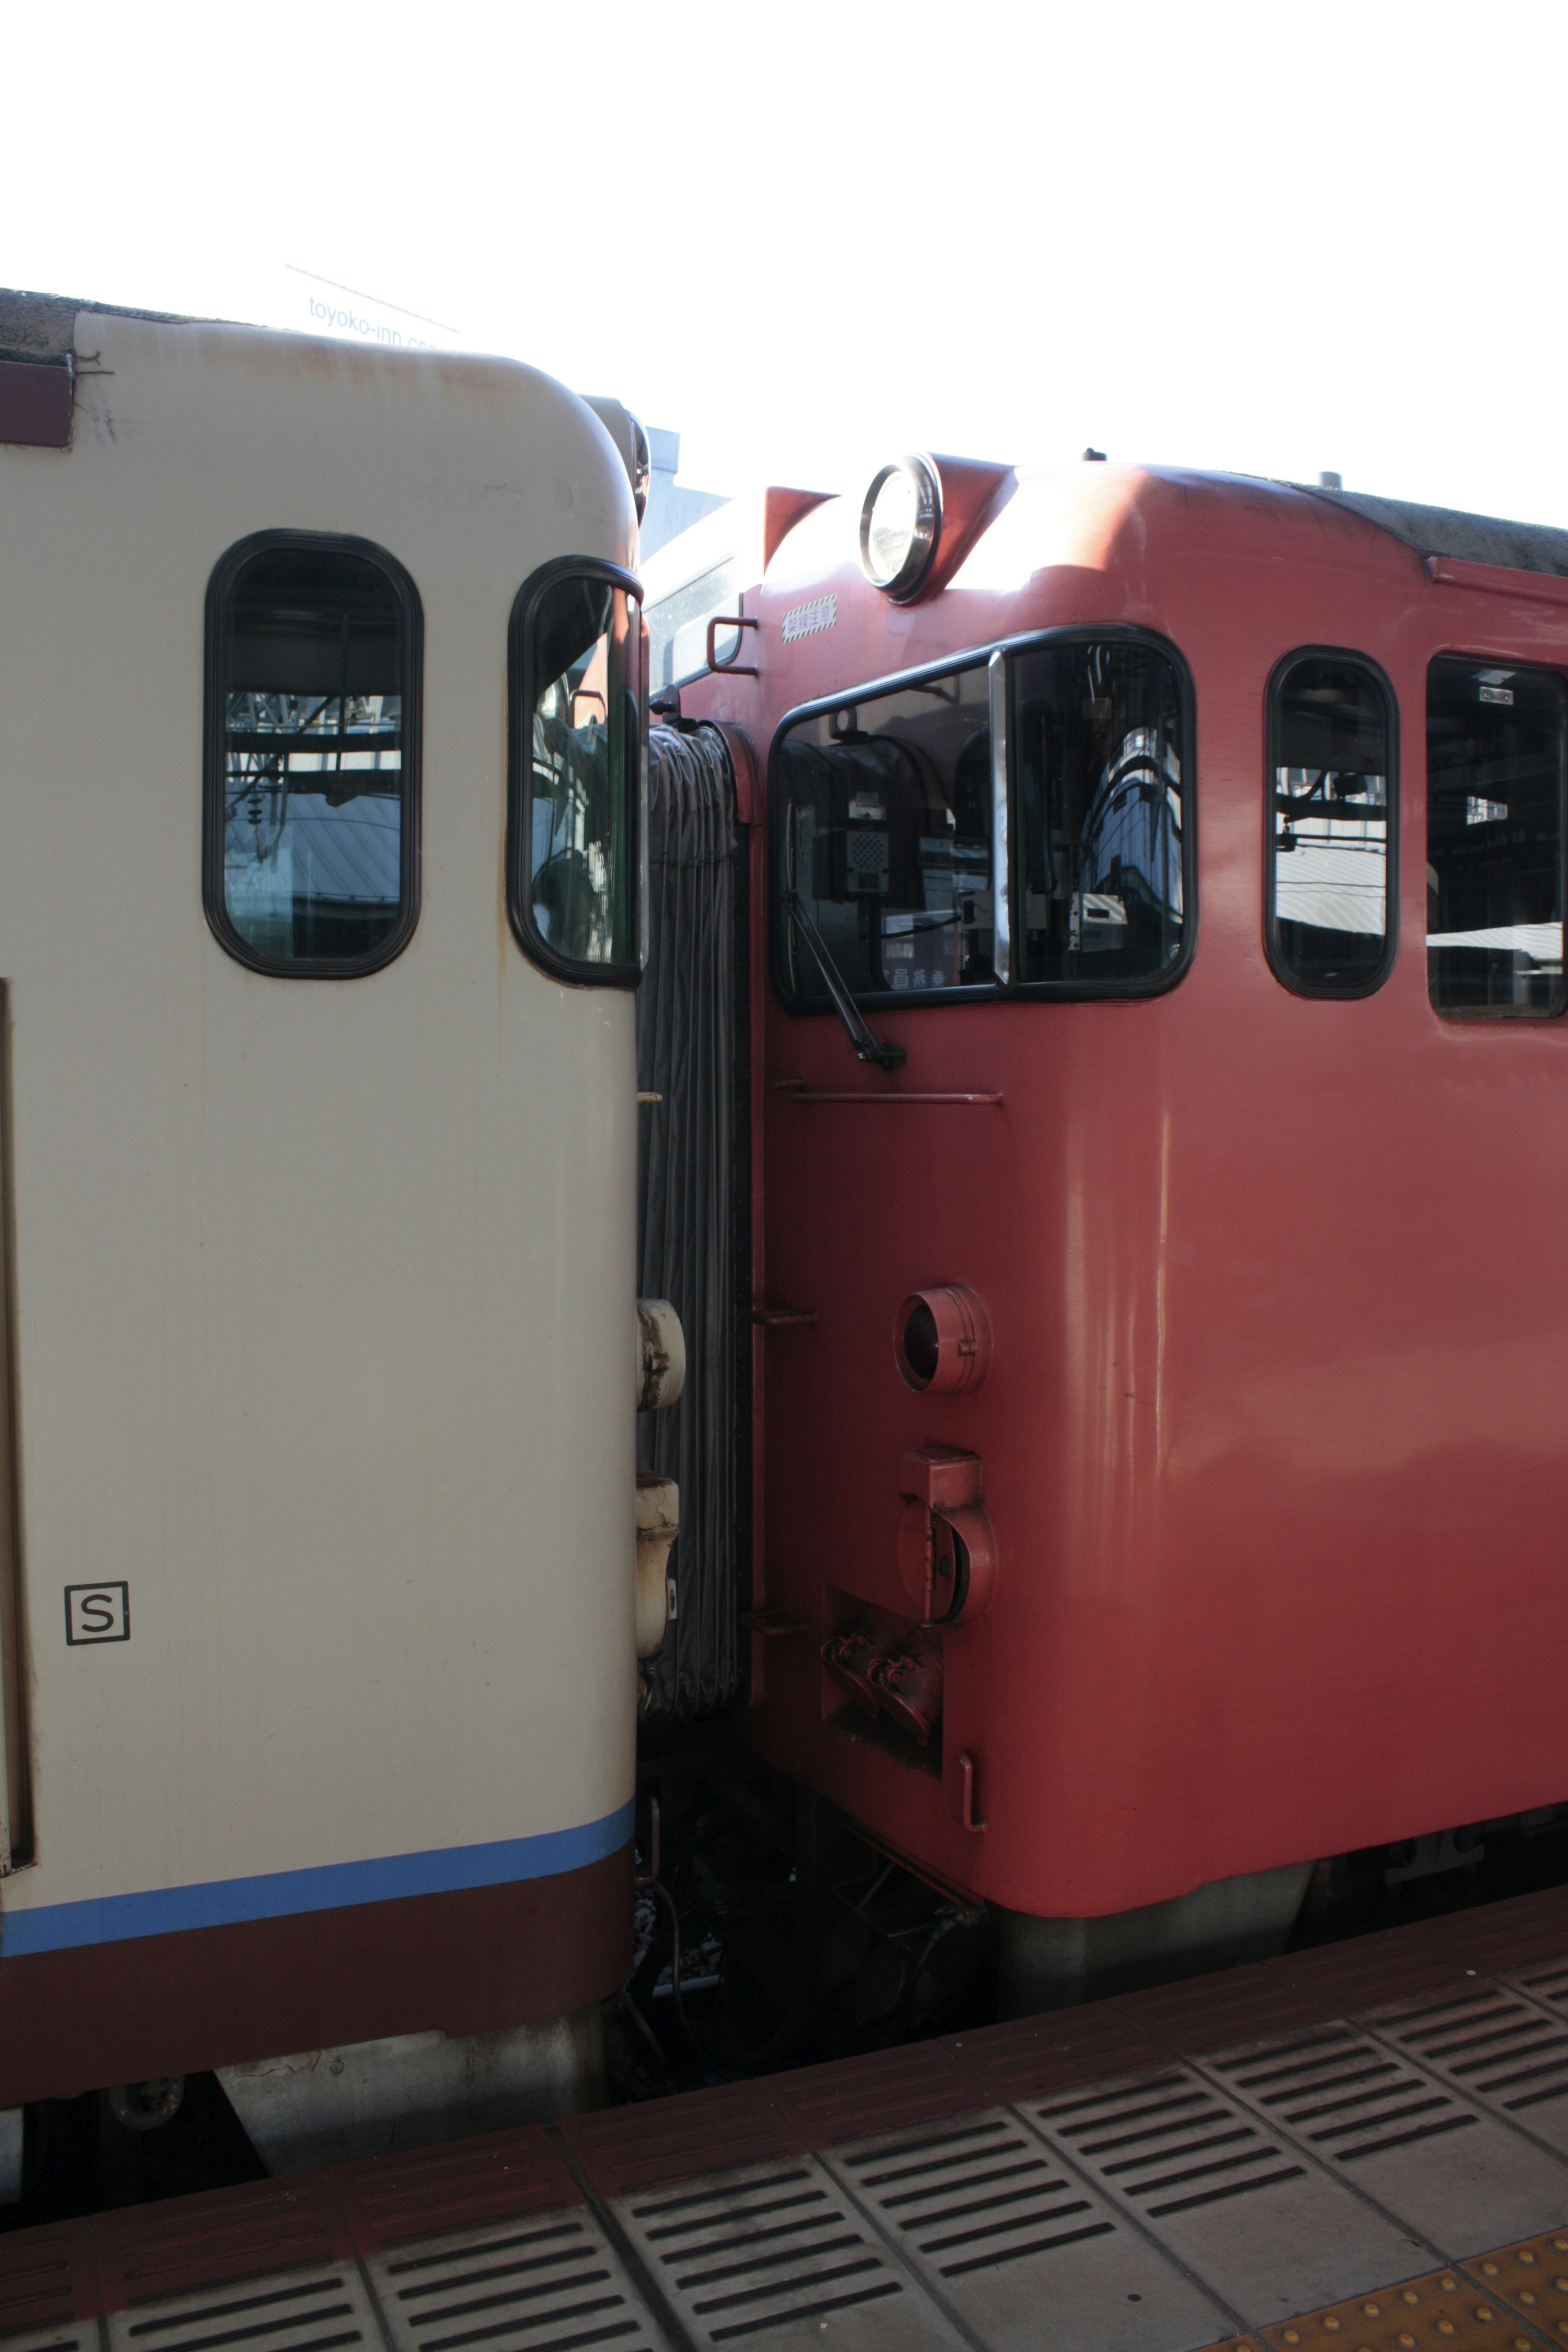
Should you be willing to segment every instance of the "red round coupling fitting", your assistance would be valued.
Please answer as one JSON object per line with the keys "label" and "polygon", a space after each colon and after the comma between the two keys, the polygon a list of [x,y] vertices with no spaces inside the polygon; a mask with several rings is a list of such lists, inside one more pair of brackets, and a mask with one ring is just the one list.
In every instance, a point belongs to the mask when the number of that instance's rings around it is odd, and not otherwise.
{"label": "red round coupling fitting", "polygon": [[900,1371],[908,1387],[921,1393],[961,1393],[978,1389],[989,1370],[993,1351],[993,1332],[986,1307],[977,1293],[965,1286],[946,1286],[910,1294],[900,1305],[895,1323],[895,1351]]}

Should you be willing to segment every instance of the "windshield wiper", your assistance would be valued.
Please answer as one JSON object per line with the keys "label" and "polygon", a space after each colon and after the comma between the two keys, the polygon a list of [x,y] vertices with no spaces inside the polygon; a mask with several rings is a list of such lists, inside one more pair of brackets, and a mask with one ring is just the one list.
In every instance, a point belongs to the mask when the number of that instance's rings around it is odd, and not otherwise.
{"label": "windshield wiper", "polygon": [[863,1018],[827,948],[797,892],[791,890],[784,892],[784,906],[805,940],[858,1059],[889,1071],[905,1064],[906,1048],[891,1041],[878,1042]]}

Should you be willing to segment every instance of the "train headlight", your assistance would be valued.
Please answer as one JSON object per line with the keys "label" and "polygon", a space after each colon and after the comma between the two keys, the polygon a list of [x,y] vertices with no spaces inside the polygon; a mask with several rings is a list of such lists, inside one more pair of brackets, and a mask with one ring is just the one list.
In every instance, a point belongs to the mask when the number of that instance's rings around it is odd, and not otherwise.
{"label": "train headlight", "polygon": [[942,496],[939,476],[929,459],[915,455],[882,467],[872,480],[862,508],[859,540],[862,566],[871,583],[896,602],[913,597],[927,575],[935,553],[942,525]]}

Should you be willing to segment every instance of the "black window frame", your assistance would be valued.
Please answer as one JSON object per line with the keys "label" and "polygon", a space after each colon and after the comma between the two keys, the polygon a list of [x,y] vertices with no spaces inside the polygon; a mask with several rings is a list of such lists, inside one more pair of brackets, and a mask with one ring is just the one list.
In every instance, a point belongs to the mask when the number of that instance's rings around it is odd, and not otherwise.
{"label": "black window frame", "polygon": [[1563,1002],[1553,1010],[1534,1012],[1522,1008],[1489,1005],[1441,1006],[1433,999],[1430,941],[1424,937],[1423,988],[1430,1017],[1445,1024],[1492,1024],[1503,1028],[1539,1027],[1568,1019],[1568,667],[1542,658],[1501,656],[1492,650],[1479,653],[1463,645],[1441,645],[1426,656],[1423,679],[1422,711],[1426,747],[1423,800],[1424,840],[1430,828],[1431,760],[1428,723],[1432,672],[1440,661],[1490,668],[1502,667],[1551,678],[1558,687],[1560,700],[1559,824],[1559,901],[1562,910],[1565,956]]}
{"label": "black window frame", "polygon": [[[504,894],[509,921],[516,941],[529,959],[551,977],[574,986],[635,988],[639,984],[647,950],[648,829],[648,653],[645,591],[635,574],[612,562],[589,556],[567,556],[546,562],[526,580],[515,597],[509,623],[507,663],[507,809],[504,850]],[[533,630],[543,596],[559,580],[572,578],[600,580],[637,597],[639,623],[637,780],[632,829],[634,870],[630,878],[634,953],[630,961],[591,964],[565,956],[537,929],[531,899],[521,890],[520,846],[531,841],[532,756],[524,757],[521,714],[532,714]]]}
{"label": "black window frame", "polygon": [[1133,624],[1069,625],[988,641],[922,665],[843,688],[796,706],[783,716],[771,740],[768,765],[771,872],[769,895],[770,966],[774,994],[785,1012],[797,1018],[833,1017],[830,1002],[804,1002],[788,985],[783,942],[784,924],[779,877],[784,873],[785,797],[779,772],[780,745],[788,730],[802,721],[991,665],[1000,656],[1005,660],[1006,724],[1006,871],[1000,882],[1010,940],[1021,940],[1021,872],[1015,847],[1019,836],[1016,742],[1012,699],[1015,657],[1058,646],[1121,643],[1148,647],[1168,660],[1175,676],[1180,710],[1183,772],[1183,939],[1179,952],[1167,969],[1151,978],[1080,982],[1008,980],[954,986],[920,994],[890,991],[856,992],[856,1004],[879,1012],[929,1012],[957,1004],[1048,1002],[1142,1001],[1166,993],[1184,978],[1195,953],[1198,917],[1196,728],[1195,693],[1190,667],[1177,645],[1160,633]]}
{"label": "black window frame", "polygon": [[[420,845],[423,646],[423,610],[413,579],[397,559],[375,542],[353,535],[276,529],[251,533],[226,550],[211,573],[206,594],[203,814],[203,901],[206,921],[221,947],[240,964],[265,976],[306,980],[351,980],[383,970],[403,952],[416,929],[420,908],[421,864]],[[374,950],[350,958],[279,957],[262,952],[241,936],[229,920],[225,886],[225,789],[226,775],[226,682],[231,593],[244,564],[258,555],[279,549],[321,551],[363,559],[378,568],[396,596],[402,619],[402,743],[399,848],[400,907],[399,919]]]}
{"label": "black window frame", "polygon": [[[1268,675],[1265,700],[1264,947],[1272,975],[1289,993],[1314,1002],[1361,1000],[1379,992],[1393,973],[1399,950],[1400,719],[1398,698],[1388,675],[1373,656],[1354,648],[1313,643],[1294,647],[1280,657]],[[1372,973],[1353,982],[1320,985],[1306,984],[1288,966],[1281,953],[1275,898],[1277,872],[1274,798],[1280,730],[1279,699],[1284,682],[1296,665],[1311,660],[1331,661],[1360,669],[1374,683],[1383,699],[1387,728],[1385,913],[1386,922],[1383,957]]]}

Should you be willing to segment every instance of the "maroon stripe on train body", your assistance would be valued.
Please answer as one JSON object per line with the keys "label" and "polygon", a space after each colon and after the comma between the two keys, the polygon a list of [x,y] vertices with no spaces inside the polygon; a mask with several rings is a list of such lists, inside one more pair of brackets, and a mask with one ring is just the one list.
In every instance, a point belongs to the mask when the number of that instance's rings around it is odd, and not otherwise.
{"label": "maroon stripe on train body", "polygon": [[535,1879],[0,1959],[0,2108],[136,2080],[435,2028],[463,2035],[548,2020],[586,2008],[623,1984],[631,1968],[632,1856],[630,1845],[584,1868]]}

